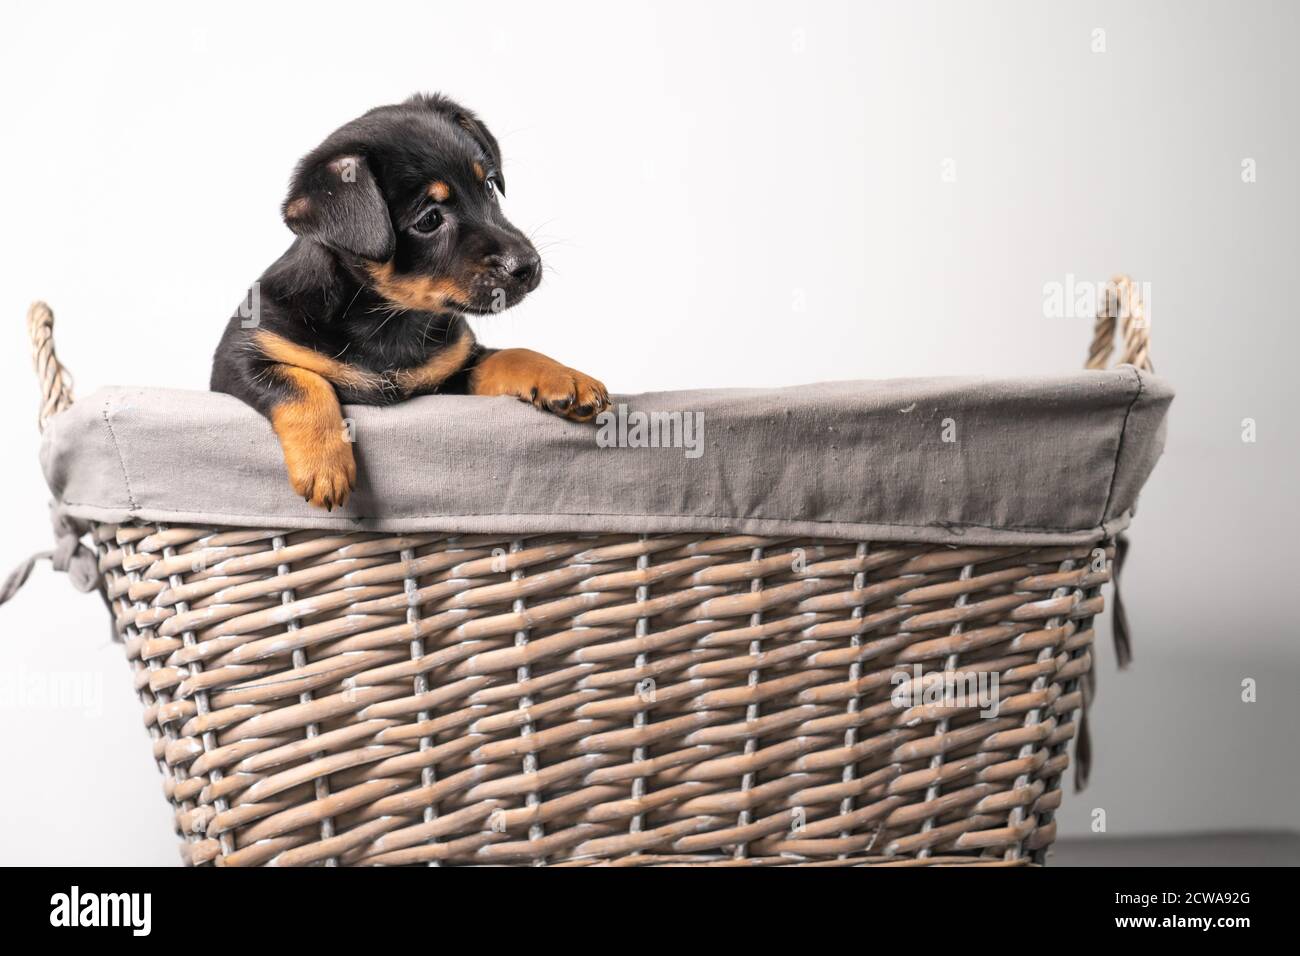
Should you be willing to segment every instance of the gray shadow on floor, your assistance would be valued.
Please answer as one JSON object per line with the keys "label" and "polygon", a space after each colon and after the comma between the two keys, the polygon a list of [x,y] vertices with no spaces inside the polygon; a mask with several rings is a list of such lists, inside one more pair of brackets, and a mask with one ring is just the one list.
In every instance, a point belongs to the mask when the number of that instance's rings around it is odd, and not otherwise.
{"label": "gray shadow on floor", "polygon": [[1259,833],[1224,833],[1125,838],[1106,837],[1065,839],[1058,841],[1050,852],[1047,861],[1050,866],[1109,867],[1155,866],[1300,866],[1300,834],[1284,832],[1263,832]]}

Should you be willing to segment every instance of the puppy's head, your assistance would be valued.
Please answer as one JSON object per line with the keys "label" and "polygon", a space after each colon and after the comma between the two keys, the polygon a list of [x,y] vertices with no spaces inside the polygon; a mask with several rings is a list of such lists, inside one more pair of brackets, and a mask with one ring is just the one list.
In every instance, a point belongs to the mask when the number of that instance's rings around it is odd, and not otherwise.
{"label": "puppy's head", "polygon": [[515,304],[539,285],[542,262],[531,242],[505,218],[499,202],[505,191],[497,140],[474,114],[442,96],[417,95],[404,103],[375,109],[340,128],[299,163],[281,212],[294,233],[332,249],[381,296],[398,307],[437,312],[494,312]]}

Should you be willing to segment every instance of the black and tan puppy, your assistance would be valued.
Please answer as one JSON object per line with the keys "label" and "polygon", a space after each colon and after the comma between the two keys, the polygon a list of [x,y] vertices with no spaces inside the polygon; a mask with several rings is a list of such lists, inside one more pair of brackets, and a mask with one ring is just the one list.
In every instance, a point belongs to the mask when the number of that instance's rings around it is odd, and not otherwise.
{"label": "black and tan puppy", "polygon": [[245,305],[233,316],[215,354],[211,388],[240,398],[266,416],[280,439],[292,488],[311,503],[329,509],[345,503],[357,480],[353,450],[343,422],[340,404],[388,404],[434,392],[513,396],[566,418],[588,422],[610,404],[602,383],[536,352],[523,349],[494,350],[478,346],[464,316],[500,311],[522,300],[541,281],[542,263],[533,245],[502,213],[499,197],[505,195],[498,142],[474,114],[442,96],[417,95],[404,103],[377,108],[337,130],[299,163],[281,213],[298,239],[260,278]]}

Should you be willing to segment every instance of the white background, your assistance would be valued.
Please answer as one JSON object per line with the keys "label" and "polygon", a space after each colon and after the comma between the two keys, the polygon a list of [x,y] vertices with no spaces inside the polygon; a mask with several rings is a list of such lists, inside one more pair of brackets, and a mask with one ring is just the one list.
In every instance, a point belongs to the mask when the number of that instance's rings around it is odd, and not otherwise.
{"label": "white background", "polygon": [[[205,388],[212,349],[246,286],[290,241],[276,213],[293,162],[336,126],[369,107],[427,89],[449,92],[483,115],[505,147],[509,216],[538,235],[549,271],[541,289],[519,309],[476,325],[488,344],[535,347],[596,375],[617,391],[957,373],[1055,373],[1080,366],[1090,334],[1089,320],[1045,317],[1043,285],[1128,271],[1150,284],[1156,369],[1178,388],[1166,454],[1143,496],[1125,583],[1138,660],[1121,675],[1102,635],[1094,784],[1059,814],[1063,834],[1086,834],[1092,808],[1105,808],[1109,834],[1299,827],[1296,443],[1298,119],[1297,5],[1280,2],[885,3],[384,3],[338,3],[7,5],[0,31],[0,211],[0,431],[5,451],[0,563],[49,545],[23,312],[33,297],[55,305],[60,352],[84,394],[105,383]],[[177,863],[176,844],[121,650],[109,643],[105,609],[44,567],[0,615],[0,675],[11,691],[0,704],[0,863]],[[89,683],[91,707],[49,707],[13,690],[64,672]],[[1242,679],[1258,680],[1258,703],[1240,702]],[[1256,420],[1258,442],[1242,443],[1242,419]],[[1241,181],[1246,158],[1256,161],[1257,182]]]}

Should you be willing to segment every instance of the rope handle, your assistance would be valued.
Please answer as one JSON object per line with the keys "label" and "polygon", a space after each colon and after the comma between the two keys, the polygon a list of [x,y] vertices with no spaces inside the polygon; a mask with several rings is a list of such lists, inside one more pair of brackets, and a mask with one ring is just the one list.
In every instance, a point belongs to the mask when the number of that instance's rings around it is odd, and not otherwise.
{"label": "rope handle", "polygon": [[[36,553],[0,582],[0,606],[12,599],[29,577],[37,561],[44,559],[49,560],[56,571],[68,573],[74,586],[84,592],[98,589],[107,604],[108,600],[99,571],[97,554],[81,540],[84,526],[63,512],[60,502],[55,501],[50,504],[50,514],[56,545],[53,550]],[[42,431],[50,417],[68,408],[73,402],[73,385],[71,375],[58,360],[53,343],[53,312],[46,303],[37,300],[28,309],[27,322],[34,364],[42,391],[42,399],[37,420]]]}
{"label": "rope handle", "polygon": [[1118,321],[1122,317],[1124,344],[1119,364],[1127,364],[1148,372],[1154,371],[1149,355],[1150,323],[1137,284],[1128,275],[1120,275],[1111,280],[1106,286],[1096,318],[1093,339],[1085,365],[1085,369],[1104,370],[1112,353]]}
{"label": "rope handle", "polygon": [[56,355],[53,338],[54,314],[47,304],[37,300],[30,306],[27,317],[27,324],[32,350],[33,361],[41,389],[42,395],[38,418],[39,427],[43,431],[49,418],[70,406],[73,401],[73,382],[71,374],[61,363]]}

